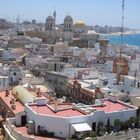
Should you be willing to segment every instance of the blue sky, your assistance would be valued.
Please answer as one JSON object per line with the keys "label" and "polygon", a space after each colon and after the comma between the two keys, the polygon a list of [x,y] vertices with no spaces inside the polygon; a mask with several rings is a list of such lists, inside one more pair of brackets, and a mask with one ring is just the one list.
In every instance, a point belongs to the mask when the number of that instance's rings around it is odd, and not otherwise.
{"label": "blue sky", "polygon": [[[69,14],[73,17],[74,21],[81,20],[83,20],[86,24],[93,25],[100,25],[104,26],[105,25],[120,26],[121,24],[121,4],[122,0],[0,0],[0,18],[6,18],[6,19],[14,21],[17,17],[18,14],[22,20],[26,20],[37,19],[35,20],[44,22],[46,17],[49,15],[53,14],[54,7],[56,9],[57,13],[57,23],[62,23],[65,16],[65,15]],[[139,5],[140,7],[140,0],[125,0],[125,18],[124,25],[131,28],[135,28],[140,29],[140,15],[139,17],[140,10]]]}

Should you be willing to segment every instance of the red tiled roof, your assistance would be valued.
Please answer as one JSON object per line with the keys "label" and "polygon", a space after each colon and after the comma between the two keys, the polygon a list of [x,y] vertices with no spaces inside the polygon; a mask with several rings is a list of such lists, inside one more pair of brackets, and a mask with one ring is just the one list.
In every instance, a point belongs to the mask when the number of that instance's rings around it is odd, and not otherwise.
{"label": "red tiled roof", "polygon": [[10,101],[13,97],[15,99],[13,95],[12,95],[10,90],[10,93],[7,98],[6,96],[5,98],[5,91],[1,91],[0,94],[0,99],[3,100],[4,103],[8,106],[10,110],[12,110],[12,111],[15,115],[16,113],[24,111],[24,107],[21,103],[17,101],[16,103],[15,101],[16,107],[15,111],[14,109],[13,111],[11,107]]}

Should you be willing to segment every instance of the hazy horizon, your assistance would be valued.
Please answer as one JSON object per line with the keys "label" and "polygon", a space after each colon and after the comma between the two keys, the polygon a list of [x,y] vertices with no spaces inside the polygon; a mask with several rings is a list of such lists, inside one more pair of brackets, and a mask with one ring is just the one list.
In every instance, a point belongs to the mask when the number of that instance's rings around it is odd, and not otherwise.
{"label": "hazy horizon", "polygon": [[[69,14],[73,17],[74,21],[75,22],[79,20],[83,20],[87,25],[95,25],[106,26],[104,25],[112,26],[116,26],[120,27],[121,25],[121,17],[122,9],[121,11],[122,5],[121,6],[122,0],[11,0],[13,1],[5,0],[0,0],[1,3],[0,8],[0,18],[5,18],[9,21],[15,22],[18,15],[20,15],[20,17],[21,21],[28,20],[36,19],[38,23],[39,22],[45,22],[46,17],[53,14],[54,9],[56,10],[57,14],[56,23],[58,24],[63,23],[64,17]],[[138,18],[138,13],[140,13],[139,4],[140,6],[140,1],[138,0],[125,0],[125,11],[124,13],[125,17],[124,22],[124,26],[127,27],[135,29],[140,29],[140,18]]]}

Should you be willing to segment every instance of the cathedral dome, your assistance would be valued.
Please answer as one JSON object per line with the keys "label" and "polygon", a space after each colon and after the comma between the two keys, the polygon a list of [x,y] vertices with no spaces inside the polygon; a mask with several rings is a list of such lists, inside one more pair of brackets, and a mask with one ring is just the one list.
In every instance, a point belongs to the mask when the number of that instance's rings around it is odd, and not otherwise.
{"label": "cathedral dome", "polygon": [[48,16],[46,20],[47,21],[53,21],[54,20],[52,16]]}
{"label": "cathedral dome", "polygon": [[75,23],[75,27],[81,28],[85,26],[85,23],[81,20],[80,20]]}
{"label": "cathedral dome", "polygon": [[68,21],[72,22],[73,20],[71,16],[67,15],[64,19],[64,21]]}

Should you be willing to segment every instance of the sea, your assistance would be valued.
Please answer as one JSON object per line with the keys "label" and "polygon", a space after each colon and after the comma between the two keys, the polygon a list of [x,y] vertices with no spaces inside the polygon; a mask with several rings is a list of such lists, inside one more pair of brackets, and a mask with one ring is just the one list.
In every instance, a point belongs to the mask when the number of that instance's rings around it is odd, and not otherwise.
{"label": "sea", "polygon": [[[140,48],[140,34],[126,34],[128,35],[123,35],[123,44],[125,44],[138,47]],[[105,35],[105,38],[109,39],[109,42],[112,44],[121,44],[121,35]]]}

